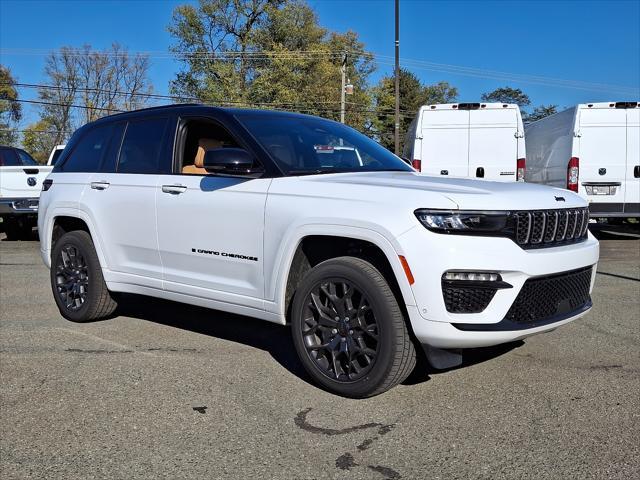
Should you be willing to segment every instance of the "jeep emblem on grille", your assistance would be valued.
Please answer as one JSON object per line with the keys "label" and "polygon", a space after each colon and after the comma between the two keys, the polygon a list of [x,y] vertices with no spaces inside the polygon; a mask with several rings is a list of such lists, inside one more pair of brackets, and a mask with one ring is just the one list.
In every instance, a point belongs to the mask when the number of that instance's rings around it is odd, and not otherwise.
{"label": "jeep emblem on grille", "polygon": [[559,202],[564,202],[565,200],[565,198],[560,196],[555,196],[555,200]]}
{"label": "jeep emblem on grille", "polygon": [[32,187],[36,185],[37,181],[35,177],[28,177],[27,180],[27,184]]}

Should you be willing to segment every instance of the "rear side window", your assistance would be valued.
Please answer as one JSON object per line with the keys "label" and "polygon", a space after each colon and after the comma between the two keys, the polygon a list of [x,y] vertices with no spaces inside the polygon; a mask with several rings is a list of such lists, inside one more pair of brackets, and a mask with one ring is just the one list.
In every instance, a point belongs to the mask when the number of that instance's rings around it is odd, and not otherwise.
{"label": "rear side window", "polygon": [[21,162],[23,166],[37,166],[38,164],[36,160],[23,150],[17,149],[16,151]]}
{"label": "rear side window", "polygon": [[110,139],[112,128],[111,123],[94,128],[85,134],[80,140],[67,159],[62,167],[62,171],[69,172],[96,172],[103,156]]}
{"label": "rear side window", "polygon": [[165,130],[168,122],[168,118],[155,118],[140,121],[130,122],[127,126],[124,139],[122,143],[117,169],[118,173],[134,173],[143,174],[160,173],[160,155],[164,137]]}
{"label": "rear side window", "polygon": [[0,166],[21,166],[22,164],[18,157],[13,149],[7,148],[0,148]]}

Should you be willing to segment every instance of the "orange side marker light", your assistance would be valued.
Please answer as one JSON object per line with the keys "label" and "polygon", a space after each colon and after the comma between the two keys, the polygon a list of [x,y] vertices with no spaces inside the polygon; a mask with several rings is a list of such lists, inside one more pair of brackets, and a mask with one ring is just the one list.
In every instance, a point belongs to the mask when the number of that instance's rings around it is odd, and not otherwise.
{"label": "orange side marker light", "polygon": [[403,268],[408,281],[410,285],[414,284],[415,280],[412,273],[407,261],[405,257],[399,254],[399,258]]}

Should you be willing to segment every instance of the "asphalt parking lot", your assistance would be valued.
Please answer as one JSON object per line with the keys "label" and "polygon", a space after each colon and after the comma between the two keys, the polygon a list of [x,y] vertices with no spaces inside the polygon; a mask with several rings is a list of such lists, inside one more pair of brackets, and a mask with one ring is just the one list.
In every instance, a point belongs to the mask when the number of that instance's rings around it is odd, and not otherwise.
{"label": "asphalt parking lot", "polygon": [[556,331],[503,347],[473,351],[463,367],[443,373],[425,372],[385,394],[368,400],[348,400],[326,393],[310,384],[295,356],[287,328],[251,319],[143,297],[128,297],[118,318],[89,324],[70,324],[59,315],[50,293],[48,271],[40,260],[37,242],[0,242],[0,473],[3,478],[225,478],[306,479],[599,478],[640,478],[640,234],[601,232],[601,260],[593,297],[595,306],[589,315]]}

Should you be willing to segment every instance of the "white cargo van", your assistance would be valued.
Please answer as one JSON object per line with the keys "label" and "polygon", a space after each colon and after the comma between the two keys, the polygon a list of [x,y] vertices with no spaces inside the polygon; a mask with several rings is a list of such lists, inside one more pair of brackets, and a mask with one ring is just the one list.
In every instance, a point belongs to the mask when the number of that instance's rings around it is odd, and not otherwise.
{"label": "white cargo van", "polygon": [[498,103],[458,103],[454,104],[439,104],[422,106],[407,132],[404,145],[403,155],[416,169],[429,175],[483,178],[500,181],[524,181],[525,157],[526,159],[523,123],[518,105]]}
{"label": "white cargo van", "polygon": [[528,155],[526,181],[550,185],[576,191],[589,201],[591,218],[627,218],[640,217],[640,102],[606,102],[600,103],[581,104],[526,126],[526,134]]}

